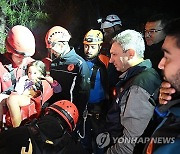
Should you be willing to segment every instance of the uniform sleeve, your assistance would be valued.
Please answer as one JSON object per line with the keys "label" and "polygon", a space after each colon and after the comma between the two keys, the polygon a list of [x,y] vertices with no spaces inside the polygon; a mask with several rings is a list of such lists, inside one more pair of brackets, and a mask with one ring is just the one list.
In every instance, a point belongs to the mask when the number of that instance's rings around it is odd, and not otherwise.
{"label": "uniform sleeve", "polygon": [[51,85],[52,89],[53,87],[53,92],[56,93],[60,93],[62,90],[62,88],[60,84],[59,84],[55,79]]}
{"label": "uniform sleeve", "polygon": [[[133,153],[136,141],[143,133],[147,126],[154,112],[154,107],[148,100],[150,96],[150,95],[147,91],[140,87],[136,86],[132,86],[130,89],[128,98],[123,96],[123,97],[120,103],[121,103],[121,115],[120,113],[121,121],[122,125],[124,126],[123,135],[122,137],[118,139],[118,142],[107,150],[107,154],[117,154],[115,153],[122,154],[128,154]],[[127,100],[127,103],[124,102]]]}
{"label": "uniform sleeve", "polygon": [[[9,81],[11,78],[10,79],[11,76],[5,68],[1,62],[0,63],[0,93],[4,92],[7,88],[8,90],[8,87],[12,85],[11,84],[9,85],[8,82],[5,81]],[[5,75],[6,74],[8,75]]]}

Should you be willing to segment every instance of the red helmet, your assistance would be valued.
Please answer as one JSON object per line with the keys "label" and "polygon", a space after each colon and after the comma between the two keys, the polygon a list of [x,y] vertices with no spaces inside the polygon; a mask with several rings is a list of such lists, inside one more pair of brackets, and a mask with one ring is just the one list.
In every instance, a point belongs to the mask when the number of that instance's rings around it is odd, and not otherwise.
{"label": "red helmet", "polygon": [[26,27],[21,25],[16,25],[9,31],[7,36],[6,39],[6,43],[5,41],[7,52],[12,53],[21,54],[25,56],[33,56],[35,52],[35,40],[34,36],[30,30]]}
{"label": "red helmet", "polygon": [[69,41],[71,37],[70,33],[64,28],[60,26],[55,26],[51,28],[47,33],[45,39],[46,44],[46,48],[51,48],[51,45],[52,43],[57,41],[58,43],[58,41],[63,42],[69,42]]}
{"label": "red helmet", "polygon": [[48,109],[50,109],[56,112],[61,116],[62,116],[65,121],[66,121],[69,126],[71,131],[75,129],[78,119],[79,115],[77,107],[71,102],[67,100],[62,100],[55,102],[55,103],[48,107]]}

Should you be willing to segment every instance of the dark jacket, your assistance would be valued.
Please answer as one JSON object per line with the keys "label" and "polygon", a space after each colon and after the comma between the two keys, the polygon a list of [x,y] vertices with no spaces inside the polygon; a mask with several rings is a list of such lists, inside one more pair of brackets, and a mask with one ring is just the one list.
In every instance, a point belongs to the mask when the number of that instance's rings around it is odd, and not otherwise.
{"label": "dark jacket", "polygon": [[[146,154],[179,154],[180,152],[180,147],[179,149],[180,143],[180,99],[174,101],[178,101],[178,103],[169,108],[169,113],[159,125],[151,137],[151,138],[150,142],[148,142],[145,148],[143,153]],[[173,102],[168,102],[171,103]]]}
{"label": "dark jacket", "polygon": [[64,131],[60,125],[58,120],[54,117],[45,115],[47,116],[37,121],[32,122],[30,125],[21,126],[16,128],[12,128],[8,130],[1,133],[0,134],[0,154],[21,154],[22,151],[28,152],[28,154],[71,154],[75,153],[80,154],[86,154],[86,152],[81,145],[80,142],[74,140],[74,139],[68,132],[64,132]]}
{"label": "dark jacket", "polygon": [[158,72],[161,77],[162,77],[161,74],[162,74],[160,68],[159,70],[158,65],[164,54],[163,53],[161,49],[162,45],[164,41],[162,41],[156,44],[152,44],[154,45],[148,46],[146,44],[146,49],[144,53],[144,59],[150,59],[152,63],[152,67]]}
{"label": "dark jacket", "polygon": [[62,87],[62,92],[58,94],[54,94],[51,99],[52,103],[58,100],[66,99],[74,103],[77,107],[79,111],[81,116],[84,110],[88,100],[89,95],[90,83],[90,79],[89,70],[85,60],[81,57],[77,55],[74,49],[73,49],[63,57],[61,58],[57,58],[51,62],[51,69],[50,73],[54,80],[58,81],[58,82]]}

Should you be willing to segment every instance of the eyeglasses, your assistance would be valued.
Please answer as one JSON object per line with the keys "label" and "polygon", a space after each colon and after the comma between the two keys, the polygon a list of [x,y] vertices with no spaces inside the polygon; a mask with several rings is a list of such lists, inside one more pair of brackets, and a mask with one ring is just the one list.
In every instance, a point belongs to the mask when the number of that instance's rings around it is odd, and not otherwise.
{"label": "eyeglasses", "polygon": [[164,29],[154,29],[146,30],[145,28],[144,32],[150,34],[156,33],[162,31]]}

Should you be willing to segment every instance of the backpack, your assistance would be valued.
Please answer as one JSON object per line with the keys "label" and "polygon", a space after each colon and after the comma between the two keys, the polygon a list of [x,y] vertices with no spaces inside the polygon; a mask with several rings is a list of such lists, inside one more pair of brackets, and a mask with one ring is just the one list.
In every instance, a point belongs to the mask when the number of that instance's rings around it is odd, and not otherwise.
{"label": "backpack", "polygon": [[[74,153],[83,154],[88,154],[84,149],[80,143],[81,142],[77,141],[67,132],[60,137],[62,138],[58,138],[52,141],[48,140],[46,136],[40,131],[35,127],[31,126],[28,127],[30,133],[33,149],[33,154],[70,154]],[[50,129],[49,131],[51,131]]]}

